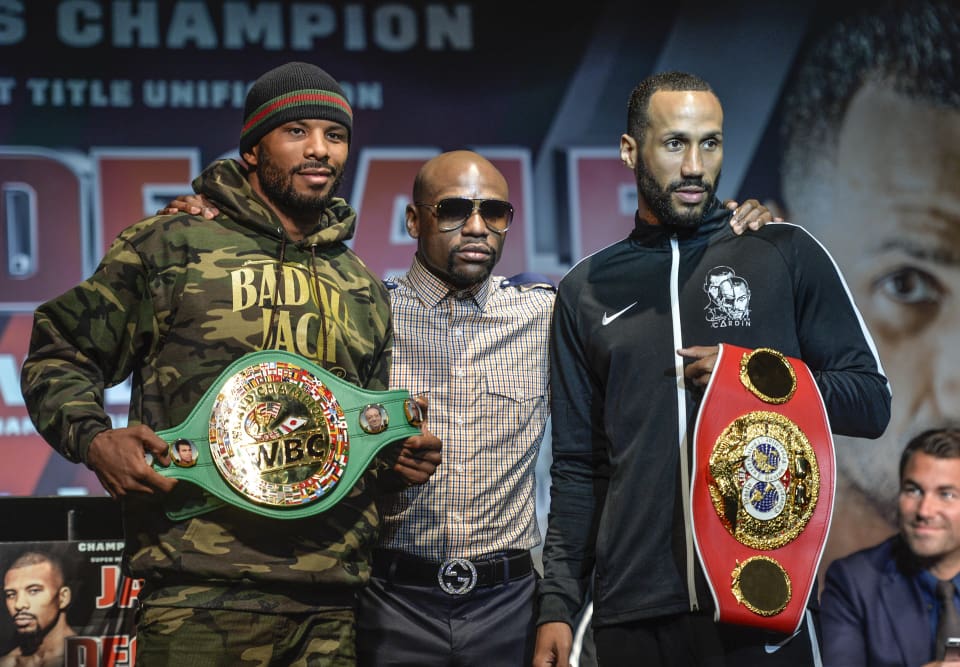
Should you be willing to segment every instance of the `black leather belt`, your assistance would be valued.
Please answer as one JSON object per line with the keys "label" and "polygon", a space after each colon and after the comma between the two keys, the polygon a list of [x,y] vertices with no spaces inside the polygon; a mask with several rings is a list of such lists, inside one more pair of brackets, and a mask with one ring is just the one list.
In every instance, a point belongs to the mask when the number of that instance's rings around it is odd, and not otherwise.
{"label": "black leather belt", "polygon": [[468,593],[478,586],[491,586],[528,576],[533,570],[533,563],[529,551],[517,552],[484,561],[472,561],[460,558],[452,558],[442,562],[430,561],[391,550],[376,550],[373,557],[373,576],[396,583],[421,586],[437,586],[446,593],[453,595],[462,595]]}

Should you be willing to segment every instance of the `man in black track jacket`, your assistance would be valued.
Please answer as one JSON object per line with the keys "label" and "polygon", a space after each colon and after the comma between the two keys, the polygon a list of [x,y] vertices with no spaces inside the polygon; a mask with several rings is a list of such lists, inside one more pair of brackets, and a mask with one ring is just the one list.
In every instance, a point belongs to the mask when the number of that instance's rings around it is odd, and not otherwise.
{"label": "man in black track jacket", "polygon": [[638,195],[637,225],[629,237],[581,261],[560,282],[555,308],[551,346],[553,450],[551,506],[545,547],[535,667],[568,664],[572,621],[581,604],[589,576],[594,575],[593,625],[600,665],[819,665],[816,616],[809,611],[798,632],[790,638],[750,627],[715,624],[713,602],[694,552],[689,504],[692,434],[701,396],[716,362],[719,342],[748,348],[767,347],[804,361],[812,371],[835,433],[876,438],[888,424],[891,395],[872,341],[830,256],[812,236],[792,224],[772,224],[739,238],[732,233],[715,194],[722,162],[722,106],[707,82],[693,75],[669,71],[640,82],[630,98],[627,133],[621,137],[621,159],[637,175]]}

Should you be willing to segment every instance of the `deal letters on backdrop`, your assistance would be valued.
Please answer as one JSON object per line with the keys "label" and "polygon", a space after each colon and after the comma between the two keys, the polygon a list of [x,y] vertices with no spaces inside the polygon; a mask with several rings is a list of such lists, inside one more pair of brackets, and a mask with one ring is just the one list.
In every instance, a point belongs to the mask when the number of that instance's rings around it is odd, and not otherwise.
{"label": "deal letters on backdrop", "polygon": [[701,404],[694,437],[694,471],[692,479],[692,509],[696,547],[716,605],[715,620],[791,634],[800,627],[826,541],[834,498],[835,472],[833,443],[823,401],[810,370],[803,362],[768,348],[746,349],[724,343]]}

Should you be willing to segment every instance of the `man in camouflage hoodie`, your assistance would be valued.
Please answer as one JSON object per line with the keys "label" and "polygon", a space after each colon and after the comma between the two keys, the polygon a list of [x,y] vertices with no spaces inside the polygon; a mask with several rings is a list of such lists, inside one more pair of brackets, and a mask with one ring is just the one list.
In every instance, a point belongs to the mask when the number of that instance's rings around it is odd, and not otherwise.
{"label": "man in camouflage hoodie", "polygon": [[[248,92],[239,150],[247,166],[228,159],[213,163],[194,181],[194,188],[214,202],[221,212],[213,221],[187,214],[146,218],[121,232],[90,279],[37,308],[30,350],[22,371],[22,390],[35,427],[63,456],[92,468],[107,491],[123,503],[126,575],[143,579],[137,622],[137,663],[153,665],[351,665],[354,661],[353,605],[356,591],[366,583],[378,522],[373,495],[373,469],[333,508],[305,519],[270,519],[229,505],[180,522],[168,519],[167,510],[197,503],[199,488],[164,477],[145,463],[144,451],[169,466],[168,444],[154,433],[180,424],[222,371],[244,353],[275,348],[300,354],[351,383],[370,390],[387,390],[391,360],[392,330],[389,297],[377,276],[343,243],[353,235],[357,215],[345,201],[334,197],[348,153],[353,114],[339,84],[318,66],[289,62],[262,75]],[[392,468],[379,459],[380,484],[424,483],[440,461],[440,441],[426,431],[393,450]],[[113,428],[104,408],[104,389],[133,376],[129,427]]]}

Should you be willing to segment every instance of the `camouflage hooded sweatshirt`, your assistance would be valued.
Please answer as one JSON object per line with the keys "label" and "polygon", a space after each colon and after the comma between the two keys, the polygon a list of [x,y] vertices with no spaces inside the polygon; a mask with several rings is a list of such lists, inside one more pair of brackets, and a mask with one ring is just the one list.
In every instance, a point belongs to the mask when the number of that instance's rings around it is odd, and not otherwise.
{"label": "camouflage hooded sweatshirt", "polygon": [[[85,462],[92,438],[112,426],[104,408],[104,389],[133,376],[130,421],[160,430],[179,425],[223,369],[242,354],[261,349],[282,349],[299,353],[354,384],[373,390],[387,390],[392,340],[389,297],[380,279],[342,242],[353,235],[357,214],[341,199],[335,199],[309,237],[297,243],[287,237],[278,218],[252,190],[240,165],[230,159],[211,164],[194,182],[194,189],[214,201],[222,213],[213,221],[185,214],[146,218],[121,232],[90,279],[37,308],[28,357],[22,369],[22,389],[32,420],[43,437],[67,459]],[[160,495],[144,498],[128,494],[123,503],[126,574],[145,580],[141,598],[154,604],[293,612],[341,604],[368,579],[370,552],[378,525],[369,473],[335,507],[312,517],[294,520],[271,519],[229,506],[179,523],[166,518]],[[182,481],[166,500],[173,506],[189,501],[199,489]]]}

